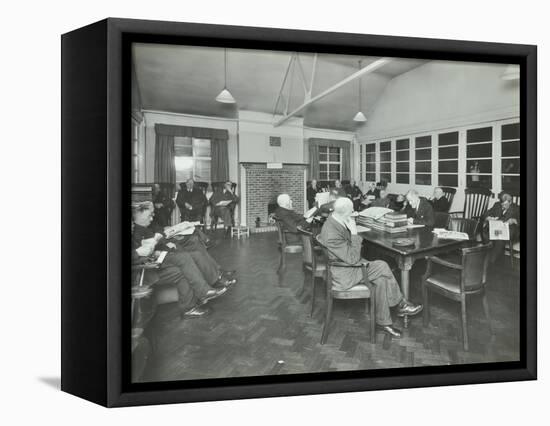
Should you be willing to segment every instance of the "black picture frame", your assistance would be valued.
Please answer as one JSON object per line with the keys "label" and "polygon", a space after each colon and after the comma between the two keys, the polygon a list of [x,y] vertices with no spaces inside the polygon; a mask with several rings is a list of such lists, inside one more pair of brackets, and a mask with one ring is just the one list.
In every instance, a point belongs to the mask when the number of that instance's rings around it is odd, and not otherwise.
{"label": "black picture frame", "polygon": [[[62,40],[62,371],[61,386],[64,391],[108,407],[152,404],[404,388],[526,380],[536,380],[537,325],[536,320],[537,275],[536,183],[537,123],[537,46],[494,43],[243,27],[109,18],[63,35]],[[123,140],[129,140],[130,124],[130,45],[133,41],[276,50],[295,50],[487,62],[520,64],[520,103],[521,131],[521,167],[524,172],[521,179],[522,203],[521,267],[520,362],[406,368],[381,370],[151,383],[129,383],[129,366],[129,288],[130,147]]]}

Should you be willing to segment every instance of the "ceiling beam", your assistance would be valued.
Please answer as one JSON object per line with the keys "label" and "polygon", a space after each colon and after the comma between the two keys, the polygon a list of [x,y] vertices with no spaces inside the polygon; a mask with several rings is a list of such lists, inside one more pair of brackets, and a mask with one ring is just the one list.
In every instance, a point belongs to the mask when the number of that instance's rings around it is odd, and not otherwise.
{"label": "ceiling beam", "polygon": [[360,77],[373,72],[392,60],[389,58],[382,58],[377,60],[365,67],[339,82],[305,102],[290,113],[286,114],[274,123],[274,127],[278,127],[289,119],[297,114],[315,102],[323,98]]}

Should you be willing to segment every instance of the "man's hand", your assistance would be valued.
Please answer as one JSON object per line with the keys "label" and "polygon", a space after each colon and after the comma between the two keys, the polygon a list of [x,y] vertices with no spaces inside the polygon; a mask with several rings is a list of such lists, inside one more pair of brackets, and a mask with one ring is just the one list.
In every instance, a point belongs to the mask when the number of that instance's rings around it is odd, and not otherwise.
{"label": "man's hand", "polygon": [[154,246],[150,245],[143,246],[143,245],[136,249],[137,254],[141,257],[146,257],[150,256],[153,252],[154,248]]}
{"label": "man's hand", "polygon": [[156,209],[159,209],[163,207],[163,203],[155,203],[154,206]]}
{"label": "man's hand", "polygon": [[168,242],[167,244],[166,242],[166,248],[167,246],[169,248],[174,250],[178,247],[172,242]]}
{"label": "man's hand", "polygon": [[155,233],[154,238],[157,242],[161,240],[163,237],[163,235],[159,233]]}
{"label": "man's hand", "polygon": [[407,221],[409,224],[413,224],[414,222],[414,218],[408,218]]}
{"label": "man's hand", "polygon": [[185,202],[185,206],[188,210],[192,210],[192,205],[187,202]]}
{"label": "man's hand", "polygon": [[507,223],[509,225],[516,225],[518,224],[516,219],[512,218],[508,220],[504,223]]}
{"label": "man's hand", "polygon": [[154,238],[150,238],[148,239],[143,239],[141,243],[141,246],[150,247],[154,249],[157,243],[157,240]]}

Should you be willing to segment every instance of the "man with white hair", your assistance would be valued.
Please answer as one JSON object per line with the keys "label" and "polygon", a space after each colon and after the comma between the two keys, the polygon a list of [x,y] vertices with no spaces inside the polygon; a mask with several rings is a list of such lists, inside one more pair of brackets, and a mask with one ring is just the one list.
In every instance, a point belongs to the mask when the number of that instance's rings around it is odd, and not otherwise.
{"label": "man with white hair", "polygon": [[291,197],[287,194],[280,194],[277,198],[277,202],[278,206],[274,213],[278,219],[282,222],[284,230],[285,230],[295,235],[289,239],[292,240],[298,241],[298,226],[304,228],[309,228],[309,221],[307,220],[301,215],[293,210]]}
{"label": "man with white hair", "polygon": [[412,188],[406,195],[406,198],[410,208],[407,209],[408,220],[410,224],[424,225],[427,227],[433,227],[435,222],[435,217],[433,209],[431,205],[424,197],[420,197],[418,192]]}
{"label": "man with white hair", "polygon": [[440,212],[447,213],[450,208],[449,202],[445,196],[442,188],[437,186],[434,190],[433,197],[431,203],[435,212]]}
{"label": "man with white hair", "polygon": [[[394,328],[390,311],[390,307],[398,306],[398,316],[412,316],[418,314],[422,309],[422,305],[416,305],[404,299],[394,275],[386,262],[379,260],[369,262],[361,257],[362,238],[357,235],[357,228],[354,220],[351,216],[353,209],[353,203],[348,198],[340,198],[335,201],[334,211],[325,223],[318,238],[320,242],[328,248],[330,258],[351,265],[358,265],[365,264],[367,268],[367,279],[376,287],[374,296],[376,305],[376,320],[378,329],[396,338],[402,337],[400,330]],[[335,266],[331,268],[333,284],[333,288],[337,290],[348,290],[364,281],[362,268],[339,267]]]}

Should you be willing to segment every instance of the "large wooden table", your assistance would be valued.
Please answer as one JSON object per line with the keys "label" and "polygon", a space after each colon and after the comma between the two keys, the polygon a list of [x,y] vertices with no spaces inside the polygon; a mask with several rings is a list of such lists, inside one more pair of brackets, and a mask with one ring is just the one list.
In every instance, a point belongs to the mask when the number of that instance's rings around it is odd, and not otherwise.
{"label": "large wooden table", "polygon": [[[409,299],[410,271],[414,263],[418,259],[450,251],[460,247],[465,241],[449,240],[440,239],[433,234],[430,228],[423,227],[410,229],[405,232],[392,234],[387,232],[372,229],[369,231],[359,233],[367,246],[373,247],[377,250],[395,259],[401,272],[401,289],[405,299]],[[415,241],[415,245],[408,247],[394,247],[393,242],[400,238],[409,238]],[[408,327],[408,317],[404,316],[404,328]]]}

